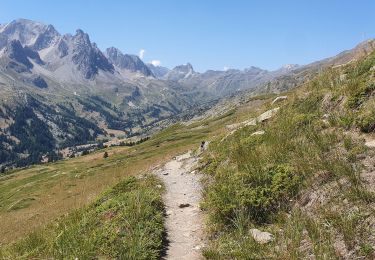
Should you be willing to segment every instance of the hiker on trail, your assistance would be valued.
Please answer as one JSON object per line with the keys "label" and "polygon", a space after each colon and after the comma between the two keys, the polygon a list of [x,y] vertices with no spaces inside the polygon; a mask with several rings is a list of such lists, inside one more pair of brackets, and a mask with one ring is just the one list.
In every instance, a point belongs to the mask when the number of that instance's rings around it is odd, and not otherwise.
{"label": "hiker on trail", "polygon": [[200,150],[201,148],[201,152],[203,152],[205,147],[205,141],[202,141],[201,143]]}

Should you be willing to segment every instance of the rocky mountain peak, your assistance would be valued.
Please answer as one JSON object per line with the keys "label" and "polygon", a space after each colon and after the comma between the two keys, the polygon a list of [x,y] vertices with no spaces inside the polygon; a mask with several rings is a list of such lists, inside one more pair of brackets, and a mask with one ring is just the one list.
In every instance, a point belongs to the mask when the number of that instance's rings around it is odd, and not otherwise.
{"label": "rocky mountain peak", "polygon": [[125,69],[130,71],[133,72],[139,72],[146,76],[154,76],[152,72],[149,67],[145,65],[141,59],[138,56],[134,55],[124,54],[118,49],[114,47],[111,47],[106,49],[106,55],[110,62],[111,62],[116,66],[121,69]]}
{"label": "rocky mountain peak", "polygon": [[89,46],[91,45],[91,41],[90,40],[89,35],[82,30],[81,29],[77,29],[75,34],[72,39],[76,45]]}
{"label": "rocky mountain peak", "polygon": [[[113,66],[95,44],[91,42],[88,34],[83,32],[81,29],[78,29],[75,35],[71,38],[72,52],[73,55],[72,58],[73,63],[77,65],[78,70],[81,71],[86,79],[91,79],[98,73],[99,69],[109,72],[113,72],[114,68]],[[60,45],[63,51],[68,45],[64,46],[64,44]],[[68,40],[71,37],[67,37]]]}
{"label": "rocky mountain peak", "polygon": [[194,72],[193,66],[189,63],[185,63],[187,64],[181,65],[176,66],[173,70],[178,72],[185,73]]}
{"label": "rocky mountain peak", "polygon": [[170,71],[168,73],[165,77],[169,80],[177,81],[182,79],[186,79],[194,75],[195,73],[195,72],[192,65],[189,63],[187,63],[183,65],[179,65],[175,67]]}
{"label": "rocky mountain peak", "polygon": [[0,38],[7,40],[0,41],[0,48],[5,47],[8,42],[12,40],[19,40],[22,46],[28,46],[36,50],[40,50],[49,46],[57,40],[60,35],[55,29],[52,25],[46,25],[42,23],[29,20],[25,19],[18,19],[0,27]]}

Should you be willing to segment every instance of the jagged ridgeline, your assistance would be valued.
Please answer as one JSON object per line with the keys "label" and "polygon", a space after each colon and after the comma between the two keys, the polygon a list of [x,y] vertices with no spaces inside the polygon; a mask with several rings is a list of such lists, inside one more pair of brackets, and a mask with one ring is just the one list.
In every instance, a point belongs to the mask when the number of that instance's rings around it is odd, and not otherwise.
{"label": "jagged ridgeline", "polygon": [[74,35],[68,34],[61,35],[53,26],[23,19],[0,25],[0,166],[20,166],[40,162],[43,156],[53,160],[60,158],[61,149],[117,136],[128,137],[147,133],[163,127],[182,118],[189,118],[207,109],[219,99],[242,91],[257,92],[277,92],[292,88],[305,81],[325,66],[340,65],[364,55],[374,47],[373,41],[366,42],[350,51],[344,52],[335,57],[304,66],[288,65],[273,72],[254,67],[243,70],[235,70],[219,71],[209,70],[203,73],[196,72],[190,63],[170,69],[145,63],[136,55],[125,54],[115,47],[111,47],[102,52],[90,39],[89,35],[78,29]]}

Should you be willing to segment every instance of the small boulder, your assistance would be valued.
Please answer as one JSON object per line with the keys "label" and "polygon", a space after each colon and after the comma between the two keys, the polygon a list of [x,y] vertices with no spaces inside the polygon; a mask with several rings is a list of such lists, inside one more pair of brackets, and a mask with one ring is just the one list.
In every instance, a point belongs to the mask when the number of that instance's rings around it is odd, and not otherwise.
{"label": "small boulder", "polygon": [[286,100],[287,98],[287,96],[281,96],[277,97],[273,100],[271,104],[273,105],[273,104],[283,100]]}
{"label": "small boulder", "polygon": [[272,234],[268,232],[263,232],[257,229],[252,229],[251,228],[250,233],[256,242],[260,244],[265,244],[270,242],[273,241],[274,238]]}
{"label": "small boulder", "polygon": [[166,172],[163,172],[163,175],[168,175],[170,173]]}
{"label": "small boulder", "polygon": [[369,148],[375,148],[375,140],[366,140],[365,145],[366,146]]}
{"label": "small boulder", "polygon": [[279,107],[272,109],[265,112],[258,117],[257,118],[257,122],[263,122],[269,119],[274,116],[279,109]]}
{"label": "small boulder", "polygon": [[180,208],[190,207],[190,204],[188,203],[183,203],[179,205],[179,209]]}
{"label": "small boulder", "polygon": [[261,135],[265,134],[265,131],[261,130],[259,131],[257,131],[251,134],[251,136]]}

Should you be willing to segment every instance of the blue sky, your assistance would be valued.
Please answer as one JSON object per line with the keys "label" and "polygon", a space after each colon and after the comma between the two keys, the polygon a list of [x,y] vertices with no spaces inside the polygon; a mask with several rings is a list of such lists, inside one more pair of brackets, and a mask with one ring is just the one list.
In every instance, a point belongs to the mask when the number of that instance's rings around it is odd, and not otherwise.
{"label": "blue sky", "polygon": [[54,25],[60,33],[74,33],[77,28],[81,28],[90,35],[92,41],[96,42],[102,50],[113,45],[126,53],[138,54],[141,49],[145,50],[143,61],[159,60],[163,66],[172,67],[189,61],[198,72],[210,69],[237,68],[242,69],[252,65],[271,70],[290,63],[304,64],[336,54],[342,50],[349,49],[365,39],[375,38],[375,1],[355,0],[317,0],[313,1],[293,0],[278,1],[264,0],[192,0],[188,1],[170,0],[135,0],[131,1],[109,0],[66,0],[62,1],[32,0],[0,0],[0,23],[5,23],[18,18],[26,18]]}

